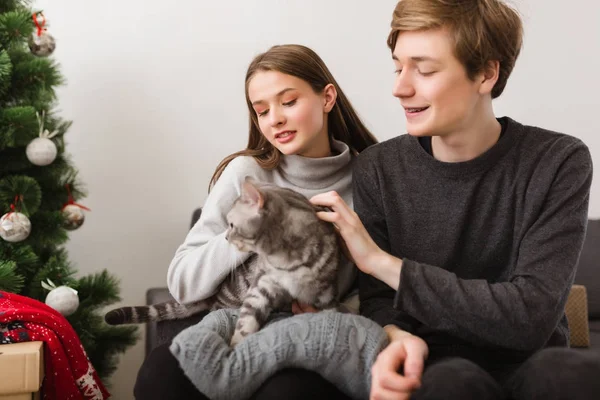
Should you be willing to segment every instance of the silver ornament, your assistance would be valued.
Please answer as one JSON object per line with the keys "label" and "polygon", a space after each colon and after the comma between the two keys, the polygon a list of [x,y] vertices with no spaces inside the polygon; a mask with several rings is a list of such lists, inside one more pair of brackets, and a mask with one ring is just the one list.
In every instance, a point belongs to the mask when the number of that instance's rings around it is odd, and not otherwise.
{"label": "silver ornament", "polygon": [[55,159],[57,155],[57,148],[54,142],[47,138],[43,137],[39,137],[31,141],[28,145],[26,149],[26,154],[29,161],[35,165],[40,166],[45,166],[51,164]]}
{"label": "silver ornament", "polygon": [[74,230],[80,227],[83,223],[85,219],[85,215],[82,209],[78,206],[73,204],[69,204],[64,207],[62,211],[64,216],[65,220],[64,228],[68,230]]}
{"label": "silver ornament", "polygon": [[25,240],[29,235],[31,231],[31,223],[27,216],[18,212],[12,212],[4,215],[0,218],[0,237],[8,242],[19,242]]}
{"label": "silver ornament", "polygon": [[54,38],[50,34],[44,31],[38,36],[37,32],[33,33],[28,42],[30,50],[33,54],[39,57],[46,57],[52,54],[56,47],[56,43]]}
{"label": "silver ornament", "polygon": [[51,290],[48,294],[45,300],[45,303],[65,316],[68,316],[72,314],[78,309],[79,305],[79,299],[76,290],[67,286],[60,286]]}

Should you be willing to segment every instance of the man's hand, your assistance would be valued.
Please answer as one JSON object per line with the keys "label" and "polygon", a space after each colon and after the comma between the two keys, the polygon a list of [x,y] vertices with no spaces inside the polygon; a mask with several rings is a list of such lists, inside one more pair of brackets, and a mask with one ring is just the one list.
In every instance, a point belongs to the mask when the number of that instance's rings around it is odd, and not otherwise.
{"label": "man's hand", "polygon": [[399,286],[402,264],[402,260],[391,255],[382,250],[371,237],[357,215],[340,196],[336,191],[326,192],[310,198],[312,204],[329,207],[331,211],[318,212],[317,215],[320,219],[333,223],[345,243],[345,253],[349,253],[350,257],[361,271],[374,277],[396,290]]}
{"label": "man's hand", "polygon": [[315,313],[321,311],[308,304],[299,302],[295,300],[292,303],[292,310],[293,314],[301,314],[310,312]]}
{"label": "man's hand", "polygon": [[[370,400],[407,400],[415,390],[420,388],[425,359],[428,355],[428,346],[421,338],[400,330],[396,327],[386,326],[386,330],[391,341],[390,345],[379,354],[372,368],[372,380]],[[403,376],[397,372],[403,366]]]}
{"label": "man's hand", "polygon": [[329,207],[332,211],[317,212],[317,216],[321,219],[333,223],[338,230],[346,245],[348,251],[351,257],[359,269],[368,274],[372,274],[372,265],[376,264],[375,260],[381,258],[384,252],[380,249],[370,236],[358,216],[339,195],[336,191],[333,191],[325,193],[319,194],[310,199],[312,204]]}

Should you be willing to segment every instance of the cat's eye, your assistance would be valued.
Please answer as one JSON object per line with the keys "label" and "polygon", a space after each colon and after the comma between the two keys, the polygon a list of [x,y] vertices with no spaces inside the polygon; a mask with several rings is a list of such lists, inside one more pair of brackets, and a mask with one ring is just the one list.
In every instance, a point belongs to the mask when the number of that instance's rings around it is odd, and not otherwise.
{"label": "cat's eye", "polygon": [[229,226],[232,230],[233,228],[233,223],[230,223]]}

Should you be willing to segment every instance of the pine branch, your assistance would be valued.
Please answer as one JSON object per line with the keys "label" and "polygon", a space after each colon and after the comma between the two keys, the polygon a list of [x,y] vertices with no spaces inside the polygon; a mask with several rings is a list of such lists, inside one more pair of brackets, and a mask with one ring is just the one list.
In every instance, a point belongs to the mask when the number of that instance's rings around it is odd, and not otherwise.
{"label": "pine branch", "polygon": [[7,212],[11,210],[9,205],[14,204],[15,196],[22,196],[22,200],[15,206],[24,214],[29,216],[36,213],[40,205],[42,196],[41,189],[36,180],[28,176],[16,176],[12,175],[0,180],[0,212]]}
{"label": "pine branch", "polygon": [[64,218],[61,211],[51,211],[40,210],[30,217],[32,228],[30,236],[21,243],[29,244],[37,251],[53,246],[58,246],[68,242],[68,232],[62,227],[64,220]]}
{"label": "pine branch", "polygon": [[0,241],[0,260],[11,261],[15,262],[17,270],[20,274],[30,278],[39,266],[40,260],[38,256],[31,247],[17,243],[11,243],[3,241]]}
{"label": "pine branch", "polygon": [[12,66],[10,59],[7,52],[5,50],[1,50],[0,53],[0,98],[2,98],[6,92],[11,82]]}
{"label": "pine branch", "polygon": [[75,271],[64,257],[59,254],[52,256],[48,261],[35,275],[31,280],[28,286],[27,296],[43,301],[47,295],[46,290],[41,286],[41,282],[46,282],[49,278],[57,287],[63,285],[75,288],[77,288],[77,282],[73,277]]}
{"label": "pine branch", "polygon": [[[15,8],[4,11],[0,16],[0,43],[3,48],[10,48],[13,46],[21,44],[28,37],[33,34],[34,29],[34,25],[32,22],[32,14],[22,8]],[[3,2],[8,0],[2,0]]]}
{"label": "pine branch", "polygon": [[11,261],[0,261],[0,290],[9,292],[18,293],[23,286],[24,278],[17,273],[16,268],[16,264]]}
{"label": "pine branch", "polygon": [[108,305],[112,304],[121,300],[120,295],[119,297],[118,279],[110,274],[107,270],[104,270],[99,273],[81,278],[78,283],[78,289],[81,306],[95,310]]}
{"label": "pine branch", "polygon": [[54,87],[61,85],[65,82],[58,71],[58,66],[51,58],[39,58],[34,56],[29,52],[23,50],[9,52],[10,56],[13,61],[13,82],[8,94],[9,98],[13,99],[17,105],[29,104],[38,110],[47,110],[55,99],[55,94]]}
{"label": "pine branch", "polygon": [[11,107],[4,110],[0,110],[0,125],[2,128],[2,135],[7,135],[9,139],[6,146],[0,147],[0,151],[5,147],[27,146],[31,141],[39,135],[39,129],[34,108],[30,106],[24,107]]}

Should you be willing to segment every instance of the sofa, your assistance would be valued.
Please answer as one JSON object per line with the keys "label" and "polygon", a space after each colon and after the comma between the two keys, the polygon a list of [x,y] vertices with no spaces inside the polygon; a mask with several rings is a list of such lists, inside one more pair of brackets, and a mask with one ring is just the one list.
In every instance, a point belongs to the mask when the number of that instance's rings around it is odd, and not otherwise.
{"label": "sofa", "polygon": [[[589,219],[586,237],[580,258],[574,284],[574,289],[571,294],[577,294],[577,296],[570,296],[567,305],[567,316],[579,319],[577,326],[579,331],[571,337],[577,337],[579,343],[574,343],[579,347],[572,346],[580,351],[594,351],[600,355],[600,267],[600,220]],[[146,324],[146,334],[145,351],[147,356],[157,345],[168,343],[182,330],[200,321],[206,313],[202,313],[185,319]],[[147,290],[146,297],[146,304],[155,304],[174,299],[165,286]],[[196,209],[193,213],[190,227],[194,225],[201,213],[201,209]],[[587,323],[581,323],[580,319],[587,317]],[[586,339],[581,339],[583,335]]]}

